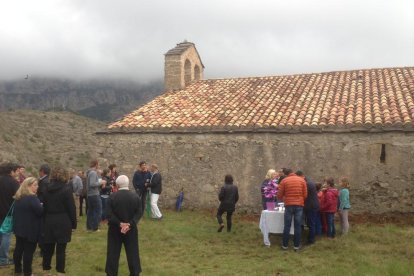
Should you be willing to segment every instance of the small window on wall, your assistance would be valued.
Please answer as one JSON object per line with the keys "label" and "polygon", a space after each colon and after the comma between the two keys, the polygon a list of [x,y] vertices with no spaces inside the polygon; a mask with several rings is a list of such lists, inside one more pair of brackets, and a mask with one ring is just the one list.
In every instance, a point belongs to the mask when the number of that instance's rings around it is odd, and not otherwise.
{"label": "small window on wall", "polygon": [[385,163],[386,161],[386,146],[387,145],[383,144],[381,146],[380,162],[381,163]]}

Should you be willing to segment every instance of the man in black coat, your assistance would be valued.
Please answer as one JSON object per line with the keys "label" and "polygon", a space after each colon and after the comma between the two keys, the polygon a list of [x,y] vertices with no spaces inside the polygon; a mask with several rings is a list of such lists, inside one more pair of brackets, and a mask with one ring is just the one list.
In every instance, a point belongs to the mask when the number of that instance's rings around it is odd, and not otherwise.
{"label": "man in black coat", "polygon": [[307,190],[307,196],[304,203],[304,211],[307,224],[309,228],[308,239],[308,244],[312,244],[315,242],[316,226],[316,222],[318,214],[319,208],[319,201],[317,195],[316,187],[314,183],[310,178],[306,177],[302,171],[296,171],[296,175],[303,178],[306,182]]}
{"label": "man in black coat", "polygon": [[111,194],[107,204],[108,226],[106,267],[105,271],[108,276],[117,276],[119,263],[120,252],[122,244],[124,244],[129,270],[131,276],[137,276],[141,271],[138,242],[138,231],[137,224],[142,214],[140,198],[136,193],[129,191],[129,180],[127,176],[121,175],[116,179],[116,183],[119,189],[118,192]]}
{"label": "man in black coat", "polygon": [[159,209],[158,204],[158,200],[160,195],[162,191],[162,178],[160,173],[159,172],[158,167],[155,163],[151,165],[151,170],[152,176],[148,185],[147,186],[151,188],[151,208],[152,218],[154,219],[158,219],[158,220],[162,219],[162,214]]}
{"label": "man in black coat", "polygon": [[[20,186],[15,178],[17,174],[18,165],[13,163],[5,163],[0,166],[0,225],[2,224],[13,202],[13,197]],[[8,254],[10,243],[11,233],[0,233],[0,266],[7,266],[14,263],[8,259]]]}
{"label": "man in black coat", "polygon": [[[50,172],[50,168],[48,164],[44,164],[40,166],[39,173],[38,186],[37,195],[41,203],[44,203],[45,194],[46,194],[49,184],[50,184],[49,179]],[[45,221],[42,221],[41,228],[41,236],[40,236],[38,244],[40,249],[40,254],[42,257],[44,253],[43,240],[44,237],[43,232],[43,222]]]}

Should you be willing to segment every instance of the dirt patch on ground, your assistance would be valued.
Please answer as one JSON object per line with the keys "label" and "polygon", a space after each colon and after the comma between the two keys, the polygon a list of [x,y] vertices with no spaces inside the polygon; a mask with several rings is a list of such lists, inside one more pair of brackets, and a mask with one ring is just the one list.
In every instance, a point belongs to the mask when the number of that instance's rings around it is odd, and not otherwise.
{"label": "dirt patch on ground", "polygon": [[[393,224],[401,226],[414,226],[414,213],[393,213],[377,214],[363,213],[357,214],[349,213],[349,219],[350,223],[357,224],[363,224],[368,223],[382,225],[389,224]],[[259,214],[240,214],[240,219],[244,221],[253,222],[257,222],[261,219]]]}
{"label": "dirt patch on ground", "polygon": [[389,224],[395,224],[401,226],[409,226],[407,225],[414,226],[414,213],[398,213],[392,212],[394,213],[376,214],[363,213],[359,214],[349,214],[349,221],[357,224],[368,223],[378,224],[382,225]]}

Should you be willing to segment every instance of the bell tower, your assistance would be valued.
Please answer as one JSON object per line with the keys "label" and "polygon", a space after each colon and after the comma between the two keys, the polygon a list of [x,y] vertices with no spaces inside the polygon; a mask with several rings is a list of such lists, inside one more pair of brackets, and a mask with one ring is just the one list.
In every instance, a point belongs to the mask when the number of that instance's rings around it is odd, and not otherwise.
{"label": "bell tower", "polygon": [[189,84],[194,81],[198,80],[203,79],[204,66],[199,55],[194,43],[185,41],[178,44],[172,49],[168,51],[165,55],[165,75],[164,79],[165,91],[170,91],[179,90],[185,88]]}

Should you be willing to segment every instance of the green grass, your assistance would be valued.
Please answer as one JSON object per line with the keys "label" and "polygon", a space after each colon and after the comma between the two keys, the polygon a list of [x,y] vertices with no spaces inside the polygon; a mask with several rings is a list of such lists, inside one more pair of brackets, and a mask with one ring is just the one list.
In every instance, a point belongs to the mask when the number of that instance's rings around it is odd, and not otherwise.
{"label": "green grass", "polygon": [[[414,227],[410,226],[380,225],[365,224],[353,225],[351,220],[351,231],[347,236],[329,240],[321,237],[314,246],[304,248],[299,252],[293,252],[291,240],[288,252],[280,249],[281,235],[270,235],[272,245],[269,249],[263,245],[263,239],[258,226],[258,218],[243,218],[236,215],[234,219],[234,231],[218,233],[214,213],[185,211],[181,213],[166,211],[163,221],[155,221],[145,218],[139,222],[139,244],[143,275],[286,275],[414,275]],[[67,247],[67,275],[105,275],[104,270],[106,255],[106,226],[98,233],[86,233],[85,228],[85,217],[81,217],[72,241]],[[119,276],[128,275],[125,253],[121,254]],[[36,256],[33,267],[36,272],[40,272],[41,259]],[[1,269],[0,274],[4,273],[8,269]]]}

